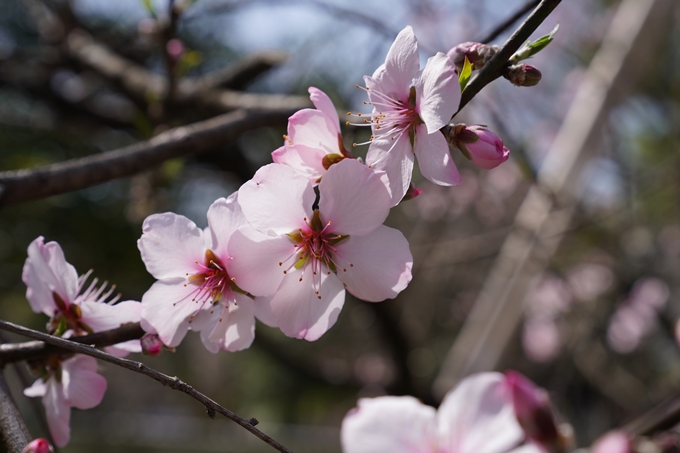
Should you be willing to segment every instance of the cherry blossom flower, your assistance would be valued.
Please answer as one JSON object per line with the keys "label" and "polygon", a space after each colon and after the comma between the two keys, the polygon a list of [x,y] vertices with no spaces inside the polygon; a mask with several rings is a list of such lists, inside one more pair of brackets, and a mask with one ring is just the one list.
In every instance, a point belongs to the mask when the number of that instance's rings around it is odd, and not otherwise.
{"label": "cherry blossom flower", "polygon": [[[27,287],[26,296],[34,312],[43,313],[51,317],[48,327],[49,333],[61,336],[74,336],[114,329],[126,323],[134,323],[140,320],[141,305],[135,301],[125,301],[114,304],[120,296],[107,301],[115,289],[115,284],[105,292],[107,282],[98,287],[96,278],[85,288],[88,279],[92,270],[79,277],[74,267],[65,260],[63,251],[58,243],[54,242],[45,243],[42,236],[35,239],[28,247],[28,255],[23,268],[22,278]],[[123,356],[130,352],[141,352],[139,340],[133,340],[105,348],[109,353],[119,356]]]}
{"label": "cherry blossom flower", "polygon": [[41,438],[37,438],[32,441],[28,444],[26,446],[22,451],[22,453],[51,453],[54,451],[52,447],[46,439]]}
{"label": "cherry blossom flower", "polygon": [[517,448],[524,439],[524,432],[516,420],[510,396],[502,374],[493,372],[475,374],[465,379],[452,391],[445,398],[438,410],[424,405],[412,397],[383,397],[359,400],[358,407],[348,413],[342,423],[341,438],[344,453],[416,453],[537,453],[541,450],[531,443]]}
{"label": "cherry blossom flower", "polygon": [[96,372],[97,363],[94,358],[83,355],[76,355],[61,362],[53,356],[47,368],[47,374],[43,377],[36,380],[32,386],[24,390],[24,394],[29,397],[42,397],[42,402],[45,407],[49,429],[56,445],[61,448],[68,443],[70,436],[70,408],[89,409],[95,407],[101,402],[107,387],[106,379]]}
{"label": "cherry blossom flower", "polygon": [[345,158],[352,158],[352,155],[344,146],[339,124],[338,114],[332,101],[324,92],[317,88],[311,86],[308,91],[316,109],[304,109],[297,112],[289,118],[288,129],[288,134],[284,136],[285,142],[283,146],[272,152],[273,162],[287,165],[308,178],[312,184],[316,184],[331,165]]}
{"label": "cherry blossom flower", "polygon": [[411,278],[412,257],[402,232],[382,225],[390,210],[390,195],[384,173],[377,173],[353,159],[347,159],[330,167],[319,184],[320,199],[315,210],[315,192],[308,180],[285,165],[271,164],[260,169],[251,181],[244,184],[239,191],[239,202],[250,226],[240,229],[233,235],[229,246],[236,256],[231,270],[242,288],[256,295],[267,295],[272,317],[285,335],[315,341],[334,324],[344,303],[346,289],[360,299],[375,302],[394,297],[406,287]]}
{"label": "cherry blossom flower", "polygon": [[421,72],[417,42],[413,29],[409,26],[400,32],[388,53],[385,62],[371,75],[364,78],[369,99],[374,108],[369,122],[372,126],[373,136],[365,161],[371,166],[388,174],[393,198],[393,205],[398,203],[408,190],[414,163],[414,155],[418,158],[421,174],[433,183],[448,186],[460,184],[461,178],[450,154],[446,140],[439,130],[449,122],[458,107],[461,95],[454,64],[445,54],[440,53],[430,58]]}
{"label": "cherry blossom flower", "polygon": [[249,347],[254,338],[254,301],[240,289],[230,271],[232,257],[227,247],[228,241],[233,232],[245,222],[234,194],[228,199],[220,198],[211,205],[207,214],[209,226],[204,232],[186,217],[172,213],[155,214],[146,218],[143,224],[143,233],[138,243],[142,258],[149,273],[158,280],[142,297],[142,327],[148,332],[157,333],[163,343],[170,347],[178,346],[191,326],[192,330],[201,331],[202,342],[213,353],[221,349],[236,351]]}

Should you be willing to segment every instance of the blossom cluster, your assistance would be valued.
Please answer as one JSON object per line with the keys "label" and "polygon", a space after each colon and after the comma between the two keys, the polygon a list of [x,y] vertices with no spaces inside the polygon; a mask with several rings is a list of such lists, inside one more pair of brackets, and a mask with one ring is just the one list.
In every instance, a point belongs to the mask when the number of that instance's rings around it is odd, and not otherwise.
{"label": "blossom cluster", "polygon": [[[356,113],[357,125],[372,127],[365,162],[346,150],[336,107],[326,94],[313,86],[309,90],[314,109],[303,109],[290,117],[283,145],[272,153],[274,163],[264,166],[234,194],[213,202],[207,213],[207,227],[203,229],[184,216],[169,212],[150,215],[143,223],[138,249],[148,272],[157,280],[138,302],[109,300],[114,287],[105,293],[106,283],[98,287],[96,279],[86,288],[91,271],[80,277],[66,260],[58,244],[38,238],[29,247],[23,276],[32,310],[49,315],[48,333],[66,338],[111,329],[126,323],[139,322],[148,335],[141,340],[119,344],[107,349],[116,355],[143,351],[152,355],[179,345],[189,330],[197,332],[208,351],[240,351],[254,342],[255,318],[289,336],[314,342],[336,323],[347,292],[369,303],[394,298],[411,282],[413,260],[406,237],[399,231],[384,225],[391,208],[420,192],[411,182],[416,156],[423,176],[435,184],[450,186],[462,183],[449,149],[449,144],[480,167],[491,169],[508,159],[509,152],[498,137],[483,126],[448,125],[458,108],[461,97],[460,70],[450,56],[441,52],[430,58],[421,70],[417,40],[410,26],[400,32],[382,64],[372,75],[364,78],[370,114]],[[60,447],[68,443],[70,407],[87,409],[100,403],[107,383],[97,372],[94,358],[70,354],[53,358],[40,365],[39,379],[24,394],[42,397],[54,442]]]}

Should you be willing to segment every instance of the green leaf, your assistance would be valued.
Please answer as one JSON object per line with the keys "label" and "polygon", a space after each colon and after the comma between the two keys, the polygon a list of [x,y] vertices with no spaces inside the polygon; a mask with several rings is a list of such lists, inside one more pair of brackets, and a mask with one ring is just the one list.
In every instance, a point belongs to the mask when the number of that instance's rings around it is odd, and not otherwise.
{"label": "green leaf", "polygon": [[156,18],[155,5],[154,7],[153,0],[141,0],[142,2],[143,7],[147,10],[152,17]]}
{"label": "green leaf", "polygon": [[471,76],[473,68],[473,64],[469,61],[467,57],[465,57],[465,61],[462,69],[459,74],[459,84],[461,88],[461,92],[464,90]]}
{"label": "green leaf", "polygon": [[532,42],[528,42],[517,51],[510,60],[516,62],[527,59],[531,57],[539,52],[549,45],[552,41],[554,36],[560,27],[558,23],[549,34],[540,37],[536,40]]}

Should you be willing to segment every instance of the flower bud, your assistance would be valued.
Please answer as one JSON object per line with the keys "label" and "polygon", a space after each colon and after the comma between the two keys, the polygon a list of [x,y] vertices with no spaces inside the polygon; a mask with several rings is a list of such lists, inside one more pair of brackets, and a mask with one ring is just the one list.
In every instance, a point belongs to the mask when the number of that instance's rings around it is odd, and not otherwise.
{"label": "flower bud", "polygon": [[611,431],[602,436],[596,443],[593,448],[592,453],[634,453],[631,436],[625,432],[619,431]]}
{"label": "flower bud", "polygon": [[463,123],[452,126],[446,126],[443,130],[446,138],[451,147],[458,149],[462,152],[465,157],[472,161],[475,165],[488,170],[492,169],[504,162],[509,158],[510,151],[504,145],[502,140],[493,132],[480,125],[467,126]]}
{"label": "flower bud", "polygon": [[142,349],[142,354],[150,356],[156,356],[160,354],[165,346],[157,334],[146,333],[140,340],[141,345]]}
{"label": "flower bud", "polygon": [[405,201],[413,199],[420,195],[422,193],[422,189],[419,189],[411,182],[409,187],[403,199],[402,198],[402,202]]}
{"label": "flower bud", "polygon": [[42,438],[38,438],[30,442],[22,451],[22,453],[49,453],[54,451],[51,445],[46,440]]}
{"label": "flower bud", "polygon": [[498,46],[490,46],[486,44],[474,42],[466,42],[456,46],[450,50],[447,54],[459,70],[462,69],[466,58],[473,64],[475,69],[481,69],[498,50]]}
{"label": "flower bud", "polygon": [[507,383],[511,396],[517,420],[527,436],[535,442],[548,448],[561,442],[560,437],[550,405],[549,399],[546,391],[538,387],[531,381],[520,373],[511,370],[505,373]]}
{"label": "flower bud", "polygon": [[513,84],[517,86],[523,86],[525,87],[537,85],[541,79],[542,76],[540,71],[534,66],[527,64],[517,64],[506,67],[502,75]]}

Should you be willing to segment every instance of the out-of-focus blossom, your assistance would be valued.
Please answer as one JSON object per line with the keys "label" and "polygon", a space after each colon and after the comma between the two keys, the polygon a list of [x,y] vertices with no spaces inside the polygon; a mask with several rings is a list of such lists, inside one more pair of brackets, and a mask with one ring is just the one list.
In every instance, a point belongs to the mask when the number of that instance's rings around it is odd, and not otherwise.
{"label": "out-of-focus blossom", "polygon": [[498,50],[498,46],[491,46],[486,44],[475,42],[464,42],[451,49],[447,54],[451,59],[459,70],[463,68],[466,57],[474,66],[474,69],[481,69],[491,58]]}
{"label": "out-of-focus blossom", "polygon": [[101,402],[107,387],[106,380],[96,372],[97,363],[94,358],[83,355],[77,355],[62,362],[54,359],[48,364],[45,376],[36,380],[32,386],[24,390],[24,394],[29,397],[42,397],[42,402],[46,410],[47,420],[51,435],[58,448],[66,445],[70,438],[70,418],[71,408],[88,409],[95,407]]}
{"label": "out-of-focus blossom", "polygon": [[397,230],[382,225],[389,212],[391,201],[384,173],[376,172],[353,159],[347,159],[329,168],[320,183],[318,209],[314,209],[315,195],[312,185],[288,166],[271,164],[260,169],[251,181],[244,184],[239,191],[239,202],[251,227],[240,228],[233,236],[229,245],[235,256],[232,262],[233,275],[242,288],[255,295],[271,295],[270,308],[276,323],[286,335],[311,341],[317,339],[334,324],[344,303],[345,288],[360,299],[376,302],[394,297],[406,287],[411,279],[412,257],[405,237]]}
{"label": "out-of-focus blossom", "polygon": [[422,175],[433,183],[448,186],[460,184],[460,176],[451,156],[445,139],[439,130],[448,123],[458,107],[460,99],[460,89],[453,62],[441,52],[429,59],[421,72],[416,38],[410,25],[400,32],[387,55],[385,63],[378,68],[372,76],[365,76],[366,90],[373,109],[370,122],[374,136],[365,159],[369,166],[386,172],[389,179],[392,197],[392,205],[396,205],[404,196],[409,189],[415,156],[417,157]]}
{"label": "out-of-focus blossom", "polygon": [[342,423],[341,438],[344,453],[474,453],[541,452],[537,446],[530,444],[517,448],[524,438],[524,433],[515,416],[510,395],[501,373],[479,373],[465,379],[451,392],[446,396],[438,411],[421,403],[413,397],[381,397],[370,399],[360,399],[357,407],[348,413]]}
{"label": "out-of-focus blossom", "polygon": [[338,114],[332,101],[324,92],[317,88],[309,87],[310,98],[317,109],[304,109],[297,112],[289,118],[288,127],[288,134],[284,137],[285,141],[283,146],[272,152],[273,162],[287,165],[309,179],[312,184],[316,184],[330,166],[345,158],[352,158],[352,155],[344,146],[340,129]]}
{"label": "out-of-focus blossom", "polygon": [[37,438],[32,441],[28,444],[26,446],[22,451],[22,453],[51,453],[54,451],[52,447],[46,439],[41,438]]}
{"label": "out-of-focus blossom", "polygon": [[608,433],[607,433],[596,442],[592,450],[592,453],[634,453],[631,436],[625,432],[619,431],[613,431]]}
{"label": "out-of-focus blossom", "polygon": [[647,277],[638,280],[633,287],[627,299],[621,303],[611,318],[607,333],[608,344],[616,351],[623,354],[629,353],[636,349],[647,335],[653,330],[656,324],[658,311],[664,308],[669,296],[669,289],[665,282],[659,279],[651,277]]}
{"label": "out-of-focus blossom", "polygon": [[547,362],[553,359],[559,354],[563,341],[563,336],[561,330],[554,319],[529,318],[525,321],[523,329],[522,342],[523,348],[529,359],[538,362]]}
{"label": "out-of-focus blossom", "polygon": [[204,232],[186,217],[172,213],[155,214],[148,217],[143,223],[143,233],[138,243],[142,258],[149,273],[159,280],[142,297],[142,326],[147,332],[156,333],[164,344],[170,347],[177,346],[185,336],[189,328],[200,331],[203,343],[212,353],[221,349],[236,351],[249,347],[254,338],[255,301],[239,288],[230,271],[233,256],[227,246],[229,239],[235,230],[246,223],[234,194],[228,199],[220,198],[211,205],[207,214],[209,226]]}
{"label": "out-of-focus blossom", "polygon": [[452,147],[460,150],[464,156],[478,166],[488,170],[492,169],[509,159],[510,152],[498,135],[484,127],[479,125],[467,126],[464,124],[457,124],[454,126],[445,128],[444,133],[447,141]]}
{"label": "out-of-focus blossom", "polygon": [[505,373],[505,380],[510,392],[515,414],[521,427],[529,438],[550,450],[554,450],[553,446],[558,445],[560,441],[558,430],[552,411],[548,395],[546,391],[540,388],[520,373],[510,370]]}
{"label": "out-of-focus blossom", "polygon": [[[27,287],[26,296],[34,312],[43,313],[51,317],[48,327],[49,333],[61,336],[80,335],[114,329],[126,323],[134,323],[140,320],[141,305],[135,301],[125,301],[114,304],[120,296],[107,301],[115,289],[115,285],[104,292],[108,283],[104,282],[98,289],[96,277],[85,289],[91,271],[79,277],[74,267],[66,261],[60,245],[55,242],[45,243],[42,236],[32,241],[28,248],[28,255],[23,268],[22,278]],[[123,356],[130,352],[141,352],[138,339],[106,348],[108,352],[115,355]]]}
{"label": "out-of-focus blossom", "polygon": [[592,263],[586,263],[578,266],[569,272],[567,279],[571,288],[572,294],[578,299],[582,301],[587,301],[594,300],[613,286],[614,282],[614,273],[610,267],[602,264]]}

